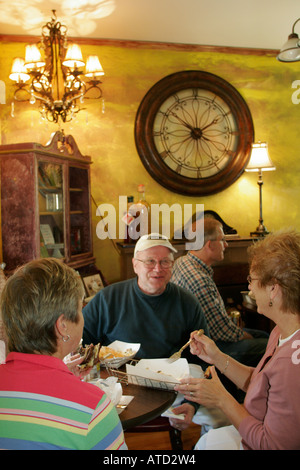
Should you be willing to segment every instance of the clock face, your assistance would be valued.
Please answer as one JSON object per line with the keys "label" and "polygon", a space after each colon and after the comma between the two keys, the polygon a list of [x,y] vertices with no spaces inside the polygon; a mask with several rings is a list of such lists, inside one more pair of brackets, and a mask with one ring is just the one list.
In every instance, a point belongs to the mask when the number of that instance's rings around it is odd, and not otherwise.
{"label": "clock face", "polygon": [[250,111],[240,94],[227,82],[215,75],[199,71],[186,71],[167,76],[151,88],[143,100],[137,113],[135,129],[136,146],[142,162],[151,175],[162,185],[175,192],[190,195],[203,195],[216,193],[232,184],[241,174],[249,159],[254,132]]}
{"label": "clock face", "polygon": [[223,99],[206,90],[197,88],[182,90],[168,98],[161,106],[155,118],[153,128],[153,136],[156,149],[167,166],[180,175],[195,179],[206,178],[219,173],[234,157],[238,141],[238,125],[229,107]]}

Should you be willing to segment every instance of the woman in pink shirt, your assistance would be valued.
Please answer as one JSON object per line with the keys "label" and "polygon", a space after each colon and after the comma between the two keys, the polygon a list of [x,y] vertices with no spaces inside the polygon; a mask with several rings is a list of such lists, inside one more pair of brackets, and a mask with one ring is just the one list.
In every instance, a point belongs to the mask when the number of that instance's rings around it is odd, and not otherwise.
{"label": "woman in pink shirt", "polygon": [[[271,333],[266,352],[256,368],[244,366],[219,350],[213,341],[204,335],[199,337],[196,332],[192,333],[193,341],[191,345],[191,352],[211,364],[211,379],[185,379],[176,389],[182,393],[189,399],[208,407],[216,407],[222,410],[231,422],[233,426],[211,430],[198,441],[195,449],[300,450],[300,408],[299,404],[300,388],[300,234],[294,231],[285,231],[270,235],[253,245],[249,250],[250,262],[250,273],[248,280],[252,292],[256,299],[257,311],[272,320],[276,325]],[[215,367],[241,389],[247,392],[243,406],[239,404],[225,389],[219,379]]]}

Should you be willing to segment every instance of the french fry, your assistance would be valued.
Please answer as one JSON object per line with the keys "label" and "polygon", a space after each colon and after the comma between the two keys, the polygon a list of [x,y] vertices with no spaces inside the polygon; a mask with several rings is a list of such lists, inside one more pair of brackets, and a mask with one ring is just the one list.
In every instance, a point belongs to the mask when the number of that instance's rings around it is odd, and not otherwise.
{"label": "french fry", "polygon": [[204,373],[204,377],[206,378],[210,378],[211,376],[211,366],[208,366]]}

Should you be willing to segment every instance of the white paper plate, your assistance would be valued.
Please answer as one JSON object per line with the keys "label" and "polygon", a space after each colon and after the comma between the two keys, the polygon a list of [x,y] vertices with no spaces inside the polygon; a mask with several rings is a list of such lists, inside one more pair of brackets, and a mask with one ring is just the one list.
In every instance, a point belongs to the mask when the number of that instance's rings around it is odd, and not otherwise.
{"label": "white paper plate", "polygon": [[[129,361],[133,359],[140,348],[140,343],[130,343],[119,341],[117,340],[107,346],[118,352],[124,353],[124,356],[115,358],[109,357],[106,359],[100,359],[100,363],[101,365],[105,365],[109,367],[118,368],[122,365]],[[125,355],[126,351],[130,349],[133,351],[131,355]]]}
{"label": "white paper plate", "polygon": [[189,366],[187,361],[185,358],[181,358],[171,363],[168,359],[141,359],[136,365],[126,364],[126,372],[128,375],[129,382],[140,385],[153,388],[168,389],[173,390],[175,385],[179,383],[182,378],[189,376]]}

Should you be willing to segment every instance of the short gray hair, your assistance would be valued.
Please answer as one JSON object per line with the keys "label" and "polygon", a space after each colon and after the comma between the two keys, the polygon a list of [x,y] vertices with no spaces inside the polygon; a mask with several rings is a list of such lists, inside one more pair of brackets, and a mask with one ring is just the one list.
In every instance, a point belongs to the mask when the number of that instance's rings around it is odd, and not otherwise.
{"label": "short gray hair", "polygon": [[191,229],[194,233],[201,228],[203,231],[203,245],[199,247],[195,248],[197,249],[201,249],[209,240],[215,240],[218,235],[218,228],[223,228],[223,226],[221,222],[214,218],[209,216],[206,216],[193,222],[192,226],[191,224]]}
{"label": "short gray hair", "polygon": [[57,340],[55,326],[57,320],[62,313],[67,320],[78,323],[78,312],[79,301],[83,298],[84,290],[79,274],[65,264],[54,258],[45,258],[32,261],[17,269],[15,273],[8,279],[1,295],[1,305],[2,315],[8,341],[8,350],[25,353],[36,353],[52,355],[57,349]]}

